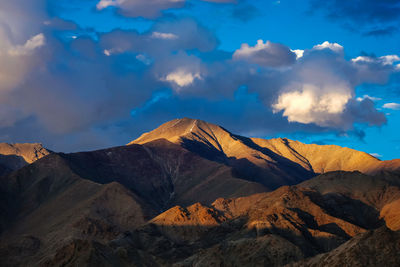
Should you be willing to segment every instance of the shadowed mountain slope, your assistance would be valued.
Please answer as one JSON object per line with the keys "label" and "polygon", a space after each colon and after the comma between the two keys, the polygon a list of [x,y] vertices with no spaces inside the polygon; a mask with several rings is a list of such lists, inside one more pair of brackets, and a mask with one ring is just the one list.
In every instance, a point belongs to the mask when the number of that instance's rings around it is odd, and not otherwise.
{"label": "shadowed mountain slope", "polygon": [[76,238],[87,240],[108,241],[114,238],[122,232],[144,223],[146,216],[152,209],[146,209],[143,202],[131,192],[119,184],[113,183],[102,185],[82,178],[71,170],[66,160],[60,155],[54,153],[9,175],[1,178],[2,200],[2,234],[0,238],[0,261],[7,266],[38,265],[42,260],[50,255],[58,248]]}
{"label": "shadowed mountain slope", "polygon": [[[167,208],[177,204],[189,205],[197,201],[210,205],[220,195],[231,197],[247,195],[267,190],[260,185],[233,177],[231,169],[224,165],[204,159],[180,147],[165,140],[158,140],[144,145],[134,145],[89,152],[66,154],[54,153],[6,176],[0,177],[0,205],[1,215],[0,260],[11,265],[31,262],[42,263],[48,256],[71,243],[76,245],[74,240],[84,240],[84,244],[88,246],[97,242],[103,243],[110,241],[126,231],[134,229]],[[21,262],[20,253],[26,253]]]}
{"label": "shadowed mountain slope", "polygon": [[72,169],[82,177],[103,184],[114,181],[120,183],[150,204],[157,210],[161,211],[176,204],[187,205],[197,202],[208,204],[212,203],[218,196],[223,195],[232,197],[249,195],[254,193],[267,191],[262,185],[242,179],[235,178],[232,173],[232,169],[222,164],[205,159],[175,144],[163,139],[159,139],[142,145],[135,144],[103,150],[68,154],[64,155]]}

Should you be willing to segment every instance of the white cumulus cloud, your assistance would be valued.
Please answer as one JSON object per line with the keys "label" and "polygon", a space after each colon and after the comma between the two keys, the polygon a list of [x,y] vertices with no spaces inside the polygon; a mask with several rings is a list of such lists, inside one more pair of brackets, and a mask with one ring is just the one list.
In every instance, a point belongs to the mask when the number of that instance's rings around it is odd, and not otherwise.
{"label": "white cumulus cloud", "polygon": [[287,117],[289,122],[298,122],[306,124],[313,123],[322,126],[327,126],[331,123],[340,120],[340,116],[343,112],[347,103],[352,96],[349,93],[336,91],[335,88],[319,88],[311,84],[304,84],[300,90],[286,92],[280,95],[276,103],[272,105],[274,112],[283,111],[283,116]]}

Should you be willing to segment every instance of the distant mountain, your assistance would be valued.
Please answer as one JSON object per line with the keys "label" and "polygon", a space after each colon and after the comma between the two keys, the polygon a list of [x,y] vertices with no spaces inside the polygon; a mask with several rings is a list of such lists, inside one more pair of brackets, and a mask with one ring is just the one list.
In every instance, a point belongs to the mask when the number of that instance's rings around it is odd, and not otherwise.
{"label": "distant mountain", "polygon": [[271,139],[249,138],[233,134],[219,126],[199,120],[185,118],[171,121],[164,124],[152,131],[144,134],[129,144],[142,144],[162,138],[179,145],[210,160],[220,162],[232,167],[241,178],[252,180],[260,183],[271,189],[284,185],[296,184],[318,174],[337,170],[352,171],[356,170],[368,174],[373,174],[385,170],[400,171],[400,159],[389,161],[382,161],[366,153],[347,148],[331,145],[325,145],[307,144],[283,138]]}
{"label": "distant mountain", "polygon": [[[365,263],[365,258],[356,259],[359,247],[371,242],[371,257],[383,250],[383,256],[396,258],[395,246],[385,246],[378,233],[382,233],[382,240],[387,240],[392,232],[394,241],[400,228],[400,175],[397,160],[381,161],[365,153],[336,146],[309,145],[285,139],[256,139],[235,135],[219,126],[198,120],[182,119],[169,122],[142,136],[128,145],[95,151],[74,153],[51,153],[39,145],[4,145],[4,154],[25,160],[19,165],[11,165],[0,179],[0,262],[5,266],[251,266],[283,266],[287,264],[324,265],[330,262],[339,264],[344,254],[353,263]],[[379,258],[377,262],[389,267],[391,262]],[[341,248],[349,249],[348,253]]]}
{"label": "distant mountain", "polygon": [[10,172],[16,170],[41,158],[47,155],[52,152],[42,146],[42,144],[34,143],[26,143],[22,144],[16,143],[17,144],[0,143],[0,176]]}

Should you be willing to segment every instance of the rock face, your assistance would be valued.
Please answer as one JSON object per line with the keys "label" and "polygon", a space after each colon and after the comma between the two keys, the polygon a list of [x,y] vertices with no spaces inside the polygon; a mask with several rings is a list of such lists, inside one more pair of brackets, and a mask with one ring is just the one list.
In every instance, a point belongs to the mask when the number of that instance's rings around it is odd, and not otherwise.
{"label": "rock face", "polygon": [[94,151],[68,154],[53,153],[30,146],[5,146],[3,154],[20,157],[26,163],[0,177],[0,263],[5,266],[253,266],[337,266],[349,263],[353,266],[399,266],[398,251],[400,223],[400,176],[396,160],[383,162],[365,153],[334,146],[308,145],[285,139],[262,140],[237,136],[218,126],[197,120],[181,119],[167,123],[139,138],[129,145]]}
{"label": "rock face", "polygon": [[42,144],[35,143],[13,144],[4,143],[0,143],[0,176],[10,172],[18,169],[28,164],[30,164],[43,157],[51,153],[51,152],[43,147]]}

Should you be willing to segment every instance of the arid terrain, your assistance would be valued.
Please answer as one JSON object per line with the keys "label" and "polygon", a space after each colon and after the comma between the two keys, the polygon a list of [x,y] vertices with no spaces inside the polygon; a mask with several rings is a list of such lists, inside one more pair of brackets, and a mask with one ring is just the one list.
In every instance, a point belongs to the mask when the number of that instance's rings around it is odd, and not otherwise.
{"label": "arid terrain", "polygon": [[199,120],[184,118],[168,122],[126,145],[96,151],[64,154],[53,152],[38,144],[0,144],[0,266],[400,266],[400,159],[382,161],[366,153],[347,148],[331,145],[306,144],[288,139],[259,139],[236,135],[219,126]]}

